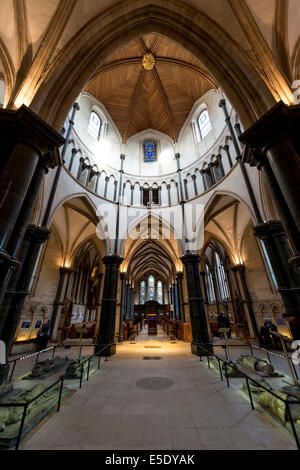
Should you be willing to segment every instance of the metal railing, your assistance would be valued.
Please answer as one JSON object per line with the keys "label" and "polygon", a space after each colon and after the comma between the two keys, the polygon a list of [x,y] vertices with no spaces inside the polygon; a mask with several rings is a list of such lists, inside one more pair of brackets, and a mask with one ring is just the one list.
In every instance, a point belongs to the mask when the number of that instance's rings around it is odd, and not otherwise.
{"label": "metal railing", "polygon": [[[255,408],[251,390],[249,382],[262,389],[278,399],[286,405],[286,410],[288,418],[296,444],[298,450],[300,450],[300,443],[298,434],[291,414],[290,405],[300,405],[300,400],[287,400],[278,395],[274,391],[267,388],[263,385],[238,368],[236,366],[233,362],[219,357],[218,356],[202,346],[198,347],[203,350],[204,354],[202,355],[207,357],[208,368],[211,368],[210,363],[210,357],[214,357],[218,362],[219,370],[221,381],[224,381],[223,376],[221,364],[222,363],[224,364],[225,376],[227,384],[227,387],[230,387],[228,372],[228,367],[236,371],[237,370],[240,375],[243,376],[246,381],[247,389],[252,410],[256,409]],[[200,356],[200,361],[203,361],[202,356]]]}
{"label": "metal railing", "polygon": [[[24,408],[17,437],[16,441],[15,450],[18,450],[22,436],[24,426],[27,412],[29,406],[36,400],[55,386],[60,383],[57,406],[55,411],[59,412],[60,411],[62,396],[64,381],[68,379],[63,375],[48,387],[39,394],[31,399],[30,401],[23,403],[9,403],[11,402],[3,403],[0,402],[0,408],[24,407]],[[97,369],[100,369],[100,361],[101,355],[106,349],[110,347],[113,343],[107,345],[96,353],[83,360],[78,366],[74,368],[75,370],[81,366],[81,372],[79,378],[79,388],[82,388],[83,375],[84,369],[84,364],[88,361],[87,375],[86,380],[89,381],[90,369],[90,362],[94,357],[98,357],[98,362]],[[50,350],[56,346],[48,348],[44,351],[51,349]],[[106,359],[104,360],[107,361],[108,359],[108,355],[105,355]],[[22,358],[19,358],[13,361],[15,361]]]}
{"label": "metal railing", "polygon": [[[260,350],[266,353],[266,356],[271,365],[272,364],[271,357],[272,355],[286,360],[286,356],[282,354],[254,344],[249,343],[245,343],[241,341],[242,344],[234,344],[228,343],[227,346],[228,348],[233,347],[248,347],[253,358],[254,355],[253,350],[254,349]],[[297,381],[299,377],[294,363],[290,360],[291,365],[293,368]],[[224,344],[221,345],[215,344],[216,347],[221,347],[225,348],[225,354],[228,360],[226,345]]]}
{"label": "metal railing", "polygon": [[[38,363],[40,354],[42,354],[48,352],[52,350],[52,354],[51,359],[55,358],[56,350],[59,348],[65,349],[67,347],[64,345],[56,345],[49,347],[39,351],[13,359],[8,360],[8,364],[13,364],[8,381],[9,382],[11,382],[14,374],[17,362],[23,360],[36,356],[35,364],[37,364]],[[91,347],[94,345],[90,344],[81,344],[79,348],[79,359],[81,358],[82,352],[83,347]],[[78,345],[68,345],[67,348],[75,347],[78,348]]]}

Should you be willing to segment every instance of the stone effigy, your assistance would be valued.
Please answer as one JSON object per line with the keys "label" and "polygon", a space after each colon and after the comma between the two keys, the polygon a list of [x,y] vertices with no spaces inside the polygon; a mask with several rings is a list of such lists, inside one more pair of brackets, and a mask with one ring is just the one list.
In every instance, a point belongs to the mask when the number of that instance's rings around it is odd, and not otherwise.
{"label": "stone effigy", "polygon": [[[34,398],[41,394],[38,398],[28,405],[22,436],[23,437],[29,432],[56,406],[57,406],[60,388],[60,384],[58,384],[49,390],[45,391],[47,387],[42,384],[36,384],[32,389],[19,392],[11,397],[7,402],[8,406],[4,408],[0,408],[0,449],[7,449],[14,446],[18,435],[24,410],[24,407],[14,407],[13,403],[28,403]],[[68,387],[64,387],[62,391],[62,398],[64,398],[71,393]]]}
{"label": "stone effigy", "polygon": [[[224,378],[227,370],[227,377],[230,378],[239,378],[243,376],[240,373],[236,364],[230,361],[226,361],[226,370],[225,367],[225,363],[222,361],[220,361],[220,365]],[[210,358],[210,364],[219,374],[219,363],[217,359],[213,356],[211,357]]]}
{"label": "stone effigy", "polygon": [[254,372],[262,377],[277,377],[282,376],[282,375],[275,371],[274,367],[270,363],[269,361],[256,357],[249,355],[242,355],[237,359],[236,363]]}
{"label": "stone effigy", "polygon": [[[254,384],[249,380],[249,384],[254,402],[260,406],[272,416],[280,420],[281,424],[288,425],[288,418],[285,403],[280,399],[292,401],[299,399],[298,396],[300,389],[298,386],[299,391],[292,390],[290,393],[289,389],[292,387],[284,387],[279,390],[274,389],[267,383],[265,379],[260,379],[259,382],[267,389],[276,394],[276,397],[258,385]],[[291,415],[295,425],[300,428],[300,405],[295,403],[290,406]],[[245,381],[242,389],[244,393],[248,395],[247,383]]]}
{"label": "stone effigy", "polygon": [[56,357],[42,361],[39,362],[35,364],[30,374],[25,376],[24,379],[42,379],[50,375],[56,371],[67,365],[70,361],[70,360],[67,356],[64,358],[57,356]]}

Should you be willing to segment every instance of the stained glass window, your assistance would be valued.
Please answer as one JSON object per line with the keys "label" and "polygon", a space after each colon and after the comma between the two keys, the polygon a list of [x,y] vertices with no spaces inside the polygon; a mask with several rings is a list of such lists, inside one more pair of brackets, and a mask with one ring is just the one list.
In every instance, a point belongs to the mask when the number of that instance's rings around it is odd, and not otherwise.
{"label": "stained glass window", "polygon": [[145,141],[144,144],[144,162],[156,162],[157,158],[156,157],[156,143],[153,141]]}
{"label": "stained glass window", "polygon": [[200,136],[201,140],[209,133],[212,128],[212,127],[208,111],[206,108],[204,111],[203,110],[199,116],[198,121]]}
{"label": "stained glass window", "polygon": [[155,300],[155,281],[153,275],[150,275],[148,279],[148,300]]}
{"label": "stained glass window", "polygon": [[94,137],[94,139],[98,140],[100,135],[101,125],[101,120],[99,116],[94,112],[91,112],[89,122],[88,128],[88,132]]}
{"label": "stained glass window", "polygon": [[159,281],[157,283],[157,301],[162,304],[163,304],[163,288],[162,283],[163,282]]}
{"label": "stained glass window", "polygon": [[146,285],[145,281],[142,281],[140,284],[140,304],[144,304],[146,299]]}

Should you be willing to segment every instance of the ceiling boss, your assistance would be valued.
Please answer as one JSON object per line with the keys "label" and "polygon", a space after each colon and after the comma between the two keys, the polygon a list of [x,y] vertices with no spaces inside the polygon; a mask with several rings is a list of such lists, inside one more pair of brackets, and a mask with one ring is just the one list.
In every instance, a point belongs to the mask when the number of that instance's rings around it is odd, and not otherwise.
{"label": "ceiling boss", "polygon": [[148,52],[144,54],[142,61],[142,65],[145,70],[149,71],[153,69],[155,65],[155,59],[154,55],[150,52]]}

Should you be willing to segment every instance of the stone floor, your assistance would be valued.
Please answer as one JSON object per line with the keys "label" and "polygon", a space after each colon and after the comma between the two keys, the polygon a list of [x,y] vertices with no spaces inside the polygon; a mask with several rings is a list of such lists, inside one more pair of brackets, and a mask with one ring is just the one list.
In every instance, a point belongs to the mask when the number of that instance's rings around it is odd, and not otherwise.
{"label": "stone floor", "polygon": [[[208,369],[206,364],[190,354],[190,344],[178,341],[173,345],[161,330],[157,336],[150,337],[143,331],[135,345],[125,342],[117,347],[117,354],[102,364],[101,370],[95,373],[62,407],[60,412],[53,415],[32,435],[27,437],[21,444],[21,449],[27,450],[92,449],[107,449],[111,450],[130,449],[180,450],[197,449],[295,449],[295,443],[286,430],[272,423],[264,416],[257,411],[252,411],[249,405],[236,389],[229,389],[214,372]],[[142,359],[149,356],[161,359]]]}

